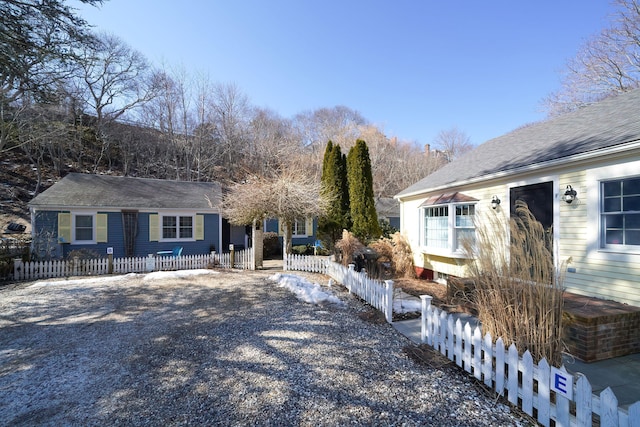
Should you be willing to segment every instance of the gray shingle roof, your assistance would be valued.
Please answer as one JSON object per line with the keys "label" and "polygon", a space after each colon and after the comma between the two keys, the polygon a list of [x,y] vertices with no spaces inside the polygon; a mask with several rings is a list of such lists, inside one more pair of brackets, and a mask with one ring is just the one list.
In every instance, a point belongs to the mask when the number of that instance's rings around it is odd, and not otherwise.
{"label": "gray shingle roof", "polygon": [[399,202],[395,199],[391,198],[380,198],[375,201],[375,206],[378,216],[388,217],[400,217],[400,206]]}
{"label": "gray shingle roof", "polygon": [[478,179],[498,173],[516,173],[519,169],[536,164],[565,158],[638,140],[640,139],[640,89],[613,97],[571,113],[546,121],[523,127],[497,138],[487,141],[465,155],[400,192],[397,197],[452,185],[457,182]]}
{"label": "gray shingle roof", "polygon": [[209,204],[205,196],[209,197],[217,210],[221,195],[221,187],[219,183],[211,182],[193,182],[86,174],[71,173],[32,200],[29,205],[36,208],[54,207],[143,209],[147,208],[162,209],[197,209],[211,211]]}

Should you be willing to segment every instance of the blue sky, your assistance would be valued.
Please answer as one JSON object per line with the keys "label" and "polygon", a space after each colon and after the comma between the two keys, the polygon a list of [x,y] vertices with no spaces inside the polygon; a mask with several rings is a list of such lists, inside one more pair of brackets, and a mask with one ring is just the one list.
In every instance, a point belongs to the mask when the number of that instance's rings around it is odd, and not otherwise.
{"label": "blue sky", "polygon": [[191,73],[207,73],[214,82],[235,83],[256,106],[267,107],[290,119],[298,113],[324,107],[343,105],[358,111],[371,122],[383,128],[387,136],[415,142],[421,145],[432,142],[439,132],[456,126],[478,144],[545,117],[540,100],[559,87],[560,71],[585,40],[606,26],[614,9],[609,0],[487,0],[483,1],[407,0],[228,0],[108,0],[99,8],[77,5],[80,14],[98,30],[115,34],[155,63],[183,67]]}

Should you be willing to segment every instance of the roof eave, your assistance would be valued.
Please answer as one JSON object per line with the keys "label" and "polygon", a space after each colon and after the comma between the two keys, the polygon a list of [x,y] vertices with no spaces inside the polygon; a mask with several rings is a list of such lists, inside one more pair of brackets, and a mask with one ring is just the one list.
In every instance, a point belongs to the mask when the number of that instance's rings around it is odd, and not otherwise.
{"label": "roof eave", "polygon": [[36,204],[28,203],[27,205],[30,209],[41,210],[62,210],[66,211],[75,210],[86,210],[109,211],[119,212],[120,211],[136,211],[146,212],[169,211],[195,211],[205,213],[219,214],[220,210],[215,208],[207,207],[208,208],[190,207],[135,207],[113,206],[94,206],[72,205],[62,205]]}
{"label": "roof eave", "polygon": [[399,194],[393,197],[399,201],[426,193],[430,193],[467,185],[475,184],[480,182],[497,180],[512,176],[533,172],[544,169],[552,168],[564,165],[564,164],[592,160],[595,158],[618,154],[636,149],[640,149],[640,140],[634,140],[609,147],[578,154],[522,167],[481,176],[468,179],[441,186],[423,189],[404,194]]}

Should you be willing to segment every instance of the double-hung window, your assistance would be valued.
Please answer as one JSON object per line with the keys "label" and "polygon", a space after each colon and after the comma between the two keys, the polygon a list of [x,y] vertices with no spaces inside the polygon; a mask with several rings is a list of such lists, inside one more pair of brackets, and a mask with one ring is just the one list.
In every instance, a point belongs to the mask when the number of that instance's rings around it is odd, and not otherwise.
{"label": "double-hung window", "polygon": [[453,251],[459,251],[463,249],[463,243],[468,242],[472,247],[475,243],[475,227],[474,223],[475,209],[475,204],[467,204],[463,205],[455,205],[455,236]]}
{"label": "double-hung window", "polygon": [[95,243],[94,232],[94,215],[90,214],[76,214],[73,219],[74,219],[73,229],[74,231],[74,241],[77,243]]}
{"label": "double-hung window", "polygon": [[305,236],[307,235],[306,226],[306,220],[303,218],[297,218],[292,225],[292,236]]}
{"label": "double-hung window", "polygon": [[601,246],[605,248],[618,248],[633,247],[637,250],[640,245],[640,177],[601,181],[601,203],[600,210],[601,232]]}
{"label": "double-hung window", "polygon": [[194,216],[167,215],[162,215],[162,240],[176,240],[193,239],[194,233]]}
{"label": "double-hung window", "polygon": [[435,206],[433,207],[428,207],[424,209],[424,246],[439,249],[445,249],[449,248],[449,206]]}
{"label": "double-hung window", "polygon": [[[421,238],[422,246],[437,253],[461,253],[463,249],[463,242],[469,241],[472,245],[475,241],[475,227],[474,223],[475,213],[475,203],[459,203],[476,200],[457,193],[453,195],[442,196],[428,200],[422,207],[422,214],[423,228]],[[431,205],[432,200],[439,203]]]}

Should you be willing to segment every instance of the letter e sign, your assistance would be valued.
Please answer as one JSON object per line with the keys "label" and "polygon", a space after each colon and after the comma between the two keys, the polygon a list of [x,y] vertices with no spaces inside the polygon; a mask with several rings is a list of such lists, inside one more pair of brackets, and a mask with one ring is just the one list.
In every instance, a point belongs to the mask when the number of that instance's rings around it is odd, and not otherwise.
{"label": "letter e sign", "polygon": [[564,370],[553,367],[551,369],[551,381],[550,388],[556,393],[561,395],[570,400],[572,399],[573,395],[573,376],[569,374]]}

